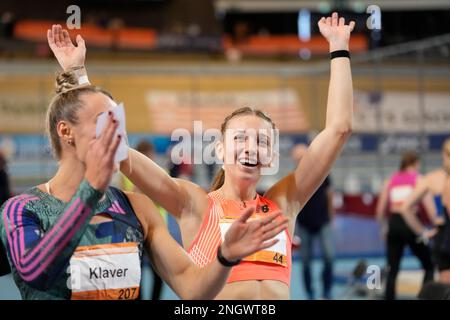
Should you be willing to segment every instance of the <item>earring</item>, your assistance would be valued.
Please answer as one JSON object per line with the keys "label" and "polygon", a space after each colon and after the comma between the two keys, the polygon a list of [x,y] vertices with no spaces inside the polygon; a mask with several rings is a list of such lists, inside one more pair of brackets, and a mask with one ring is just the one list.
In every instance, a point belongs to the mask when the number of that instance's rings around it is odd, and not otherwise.
{"label": "earring", "polygon": [[68,143],[69,145],[73,145],[73,141],[70,139],[69,138]]}

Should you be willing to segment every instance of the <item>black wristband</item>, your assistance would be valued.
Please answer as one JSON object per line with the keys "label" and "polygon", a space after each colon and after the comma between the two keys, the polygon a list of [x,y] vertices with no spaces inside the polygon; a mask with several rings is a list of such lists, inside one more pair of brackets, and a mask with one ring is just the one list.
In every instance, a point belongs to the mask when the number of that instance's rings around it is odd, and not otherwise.
{"label": "black wristband", "polygon": [[331,60],[338,57],[346,57],[350,59],[350,52],[347,50],[338,50],[330,52],[330,60]]}
{"label": "black wristband", "polygon": [[223,257],[221,250],[221,246],[220,245],[217,251],[217,258],[220,263],[224,266],[227,267],[231,267],[239,264],[241,261],[240,259],[232,261],[230,261]]}

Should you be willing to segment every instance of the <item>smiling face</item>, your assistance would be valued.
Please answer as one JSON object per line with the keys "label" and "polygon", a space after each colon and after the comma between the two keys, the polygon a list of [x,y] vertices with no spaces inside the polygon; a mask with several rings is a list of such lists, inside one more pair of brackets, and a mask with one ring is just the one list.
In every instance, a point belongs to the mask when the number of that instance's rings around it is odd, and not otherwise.
{"label": "smiling face", "polygon": [[219,143],[217,150],[217,154],[224,162],[225,176],[233,181],[233,183],[238,185],[245,184],[256,184],[260,177],[261,173],[260,171],[262,167],[270,165],[270,161],[273,155],[272,145],[273,141],[273,132],[272,124],[266,120],[256,115],[251,114],[249,115],[240,115],[233,118],[228,122],[225,133],[223,135],[223,142]]}

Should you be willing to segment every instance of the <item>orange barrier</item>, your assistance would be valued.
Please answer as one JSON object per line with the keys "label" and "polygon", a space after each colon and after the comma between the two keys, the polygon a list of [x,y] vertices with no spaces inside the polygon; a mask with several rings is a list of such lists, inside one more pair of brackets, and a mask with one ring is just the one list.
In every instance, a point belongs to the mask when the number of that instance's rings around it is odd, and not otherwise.
{"label": "orange barrier", "polygon": [[[120,48],[145,49],[151,49],[155,47],[156,43],[156,32],[150,29],[136,28],[125,28],[116,30],[108,29],[104,29],[92,24],[84,23],[81,29],[68,30],[73,40],[77,34],[81,34],[89,46],[106,47],[110,47],[114,45]],[[47,29],[51,28],[52,24],[61,24],[61,22],[47,21],[24,20],[17,23],[14,30],[14,36],[19,39],[38,42],[46,42],[46,33]]]}
{"label": "orange barrier", "polygon": [[127,28],[119,30],[118,35],[118,43],[120,48],[145,49],[153,49],[156,47],[157,35],[154,30],[150,30],[139,28]]}
{"label": "orange barrier", "polygon": [[[297,55],[301,49],[306,49],[310,50],[312,54],[327,54],[329,47],[327,41],[321,36],[315,36],[310,39],[310,41],[304,42],[299,40],[298,36],[294,35],[260,36],[256,35],[248,38],[245,42],[233,43],[232,39],[228,36],[224,37],[223,46],[226,49],[237,48],[245,54],[264,55],[292,54]],[[351,36],[350,45],[351,52],[363,52],[368,50],[367,38],[363,35],[356,34]]]}
{"label": "orange barrier", "polygon": [[[245,54],[260,55],[277,55],[282,54],[297,55],[301,49],[306,49],[310,50],[312,54],[324,54],[328,53],[328,43],[322,36],[313,36],[309,42],[301,42],[296,35],[282,35],[260,36],[256,35],[248,38],[245,42],[234,43],[229,35],[223,37],[222,45],[225,50],[232,48],[236,48],[240,50]],[[73,39],[77,34],[81,34],[89,46],[106,47],[113,47],[128,49],[140,49],[149,50],[157,48],[157,34],[155,30],[140,28],[132,28],[128,27],[116,30],[110,29],[104,29],[92,24],[84,23],[80,30],[68,30]],[[52,21],[22,20],[17,23],[15,27],[14,34],[16,38],[31,41],[42,42],[46,42],[46,30],[50,28],[52,24],[57,23]],[[354,34],[350,41],[350,48],[352,52],[362,52],[367,51],[368,47],[367,39],[364,35],[358,34]]]}

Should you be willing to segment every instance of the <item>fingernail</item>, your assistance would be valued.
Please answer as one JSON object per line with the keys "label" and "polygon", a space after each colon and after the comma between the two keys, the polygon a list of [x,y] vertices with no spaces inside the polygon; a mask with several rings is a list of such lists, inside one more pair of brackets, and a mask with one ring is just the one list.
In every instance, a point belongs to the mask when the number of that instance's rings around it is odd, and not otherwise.
{"label": "fingernail", "polygon": [[114,119],[112,120],[114,124],[115,123],[118,122]]}
{"label": "fingernail", "polygon": [[121,134],[118,134],[118,139],[121,139]]}
{"label": "fingernail", "polygon": [[108,115],[110,115],[111,117],[112,113],[111,111],[110,111],[108,111]]}

